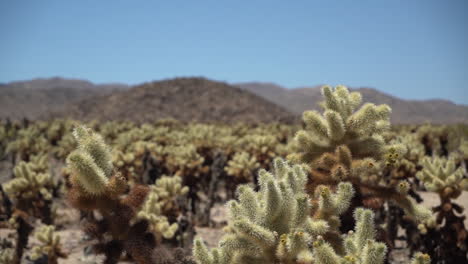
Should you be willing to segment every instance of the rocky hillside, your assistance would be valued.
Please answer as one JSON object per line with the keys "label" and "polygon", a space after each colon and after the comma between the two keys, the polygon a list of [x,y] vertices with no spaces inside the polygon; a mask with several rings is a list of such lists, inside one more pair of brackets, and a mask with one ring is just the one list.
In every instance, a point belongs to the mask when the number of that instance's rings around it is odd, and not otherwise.
{"label": "rocky hillside", "polygon": [[95,119],[102,120],[130,120],[136,122],[152,122],[160,119],[171,118],[183,121],[206,122],[246,122],[251,123],[262,122],[283,121],[291,122],[295,116],[281,107],[264,99],[250,92],[222,82],[213,81],[202,78],[177,78],[168,80],[147,83],[133,87],[127,90],[116,92],[112,94],[87,99],[54,115],[56,117],[69,117],[87,120]]}
{"label": "rocky hillside", "polygon": [[[376,104],[389,104],[392,108],[392,123],[421,123],[428,122],[440,124],[455,123],[468,123],[468,106],[458,105],[446,100],[406,100],[395,97],[370,88],[351,89],[358,91],[363,95],[363,102],[372,102]],[[242,83],[235,85],[241,88],[250,91],[271,101],[283,107],[296,114],[301,114],[303,111],[311,109],[319,109],[318,103],[322,100],[320,86],[291,89],[287,89],[277,85],[269,83]]]}
{"label": "rocky hillside", "polygon": [[[137,122],[152,121],[163,118],[172,118],[184,121],[255,122],[266,122],[282,120],[293,120],[292,115],[299,116],[304,110],[319,109],[318,104],[322,99],[319,86],[293,89],[287,89],[271,83],[246,83],[231,85],[202,78],[182,78],[152,82],[132,87],[124,84],[96,84],[83,80],[59,78],[50,78],[0,84],[0,118],[21,119],[44,119],[52,117],[70,117],[87,119],[118,120],[133,120]],[[392,121],[396,123],[421,123],[425,122],[438,123],[468,123],[468,106],[458,105],[446,100],[434,100],[418,101],[401,99],[370,88],[358,88],[366,101],[378,104],[387,103],[393,108]]]}
{"label": "rocky hillside", "polygon": [[69,106],[87,98],[106,95],[116,91],[128,88],[128,86],[120,84],[105,84],[97,85],[87,81],[81,80],[58,78],[49,78],[47,79],[36,79],[28,81],[15,82],[4,84],[0,84],[0,118],[20,119],[25,118],[32,119],[36,119],[40,117],[48,116],[50,113],[59,111]]}

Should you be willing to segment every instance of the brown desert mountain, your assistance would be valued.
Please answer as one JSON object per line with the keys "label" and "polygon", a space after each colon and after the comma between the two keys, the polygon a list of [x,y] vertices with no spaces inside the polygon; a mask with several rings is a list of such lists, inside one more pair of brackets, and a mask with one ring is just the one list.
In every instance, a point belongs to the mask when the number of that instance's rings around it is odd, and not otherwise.
{"label": "brown desert mountain", "polygon": [[118,84],[107,84],[97,85],[87,81],[72,79],[56,78],[36,79],[28,81],[13,82],[6,84],[0,84],[0,119],[6,118],[15,119],[23,119],[21,118],[35,119],[49,115],[50,113],[58,111],[82,100],[87,98],[109,94],[115,91],[128,88],[128,85]]}
{"label": "brown desert mountain", "polygon": [[[303,88],[289,89],[270,83],[245,83],[232,85],[202,78],[180,78],[147,83],[131,87],[123,84],[93,84],[87,80],[57,78],[41,79],[0,84],[0,119],[8,118],[13,119],[44,119],[52,117],[70,117],[86,119],[119,120],[133,120],[137,122],[152,121],[163,118],[172,118],[184,121],[223,122],[263,122],[292,120],[291,115],[299,116],[304,110],[319,109],[318,104],[322,99],[319,86]],[[468,123],[468,106],[458,105],[446,100],[405,100],[368,88],[357,88],[362,93],[364,102],[383,103],[389,104],[393,108],[392,119],[393,123]]]}
{"label": "brown desert mountain", "polygon": [[[435,99],[433,100],[405,100],[392,96],[371,88],[359,88],[350,90],[359,91],[363,97],[363,102],[372,102],[376,104],[389,104],[392,108],[392,122],[401,124],[430,122],[438,124],[457,123],[468,123],[468,106],[458,105],[446,100]],[[313,109],[320,110],[318,103],[322,100],[320,86],[291,89],[287,89],[277,85],[269,83],[262,83],[253,82],[247,83],[234,84],[237,86],[261,96],[281,106],[298,115],[304,111]]]}
{"label": "brown desert mountain", "polygon": [[254,123],[263,122],[292,122],[296,117],[286,110],[248,91],[224,83],[201,78],[178,78],[174,79],[145,83],[129,89],[98,97],[89,98],[58,114],[58,116],[68,116],[74,118],[86,120],[96,119],[101,120],[127,120],[139,123],[155,121],[161,119],[171,118],[182,121],[207,122],[223,122],[227,123],[238,122]]}

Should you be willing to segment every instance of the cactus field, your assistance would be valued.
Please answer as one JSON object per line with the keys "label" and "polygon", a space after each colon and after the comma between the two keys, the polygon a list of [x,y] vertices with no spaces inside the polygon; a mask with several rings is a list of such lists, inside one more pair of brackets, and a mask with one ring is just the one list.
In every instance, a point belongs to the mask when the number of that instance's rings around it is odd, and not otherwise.
{"label": "cactus field", "polygon": [[436,125],[391,125],[392,108],[363,101],[360,92],[352,92],[343,86],[323,86],[321,111],[310,110],[303,113],[301,123],[244,123],[184,122],[165,118],[154,122],[106,121],[80,121],[71,119],[0,121],[0,264],[80,263],[197,264],[372,264],[397,263],[420,264],[468,264],[468,234],[466,217],[468,213],[468,124]]}

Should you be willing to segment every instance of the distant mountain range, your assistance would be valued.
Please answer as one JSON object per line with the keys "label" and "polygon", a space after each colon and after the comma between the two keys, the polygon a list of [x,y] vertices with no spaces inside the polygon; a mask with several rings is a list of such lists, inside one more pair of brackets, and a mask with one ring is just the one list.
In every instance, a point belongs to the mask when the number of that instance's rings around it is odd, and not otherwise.
{"label": "distant mountain range", "polygon": [[202,78],[178,78],[147,83],[110,94],[86,99],[54,115],[54,117],[69,117],[86,120],[96,119],[101,120],[130,120],[138,123],[155,121],[161,119],[171,118],[182,121],[231,123],[236,122],[257,123],[264,122],[286,122],[290,123],[295,119],[294,115],[281,107],[262,98],[252,93],[225,83],[210,80]]}
{"label": "distant mountain range", "polygon": [[[377,104],[387,104],[391,106],[392,110],[392,114],[391,118],[393,123],[421,123],[428,122],[441,124],[454,123],[468,123],[468,106],[454,104],[451,101],[438,99],[432,100],[406,100],[384,93],[372,88],[351,88],[349,90],[358,91],[362,94],[363,102],[371,102]],[[240,83],[235,85],[258,95],[285,108],[295,114],[300,114],[306,110],[313,109],[319,110],[319,102],[323,100],[322,98],[320,86],[290,89],[284,88],[275,84],[269,83],[249,82],[251,83]]]}
{"label": "distant mountain range", "polygon": [[89,98],[110,94],[116,91],[128,89],[129,85],[119,84],[105,84],[97,85],[85,80],[67,79],[57,77],[45,79],[35,79],[28,81],[13,82],[6,84],[0,84],[0,118],[20,119],[24,118],[33,119],[44,118],[54,112],[65,111],[69,106]]}
{"label": "distant mountain range", "polygon": [[[217,122],[270,122],[274,121],[289,122],[295,121],[304,110],[319,109],[318,104],[322,99],[319,86],[293,89],[287,89],[274,84],[254,82],[250,83],[230,84],[210,80],[203,78],[180,78],[151,82],[133,86],[122,84],[94,84],[88,81],[55,77],[57,78],[40,79],[0,84],[0,118],[21,119],[46,119],[52,117],[69,117],[87,120],[93,119],[106,120],[132,120],[136,122],[154,121],[163,118],[172,118],[184,121]],[[381,92],[371,88],[356,88],[363,96],[363,102],[386,103],[393,108],[392,119],[393,123],[468,123],[468,106],[458,105],[446,100],[405,100]]]}

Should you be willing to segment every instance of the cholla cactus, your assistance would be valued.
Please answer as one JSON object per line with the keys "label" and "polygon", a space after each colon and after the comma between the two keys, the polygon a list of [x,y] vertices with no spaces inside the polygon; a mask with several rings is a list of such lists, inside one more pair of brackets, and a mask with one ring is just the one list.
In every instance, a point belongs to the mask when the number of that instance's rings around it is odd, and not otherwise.
{"label": "cholla cactus", "polygon": [[[435,157],[431,158],[427,157],[422,160],[423,170],[418,172],[417,176],[424,184],[427,190],[438,193],[440,200],[440,205],[433,207],[435,218],[418,225],[421,234],[420,243],[426,247],[434,258],[436,262],[440,260],[446,261],[452,263],[462,263],[468,261],[467,247],[468,243],[468,231],[465,226],[464,222],[465,218],[463,214],[464,208],[457,204],[453,200],[460,196],[461,192],[468,189],[468,179],[464,178],[465,170],[462,165],[457,168],[456,161],[454,156],[449,155],[448,158],[442,157]],[[437,241],[436,243],[430,241]]]}
{"label": "cholla cactus", "polygon": [[155,191],[157,191],[160,199],[163,204],[163,211],[169,211],[175,207],[174,203],[176,198],[187,194],[190,188],[186,186],[182,186],[182,181],[181,177],[177,176],[170,177],[164,176],[157,180],[156,179],[156,183],[150,187]]}
{"label": "cholla cactus", "polygon": [[411,264],[430,264],[431,262],[431,257],[427,254],[420,253],[416,253],[413,257],[411,261]]}
{"label": "cholla cactus", "polygon": [[311,174],[310,188],[312,192],[318,184],[334,186],[343,180],[351,182],[356,189],[362,199],[362,204],[355,204],[354,206],[363,205],[374,208],[380,208],[385,200],[391,200],[399,205],[413,218],[419,221],[427,220],[431,214],[429,210],[417,204],[407,195],[409,184],[405,181],[391,179],[384,174],[383,165],[392,167],[406,151],[405,147],[401,144],[387,145],[382,135],[390,129],[389,116],[391,109],[386,105],[377,106],[368,103],[355,111],[361,103],[361,95],[356,92],[350,93],[345,86],[338,86],[333,91],[330,87],[326,86],[321,89],[326,101],[322,102],[325,110],[323,116],[315,111],[307,111],[302,115],[307,128],[298,132],[292,145],[295,152],[289,156],[294,162],[302,162],[309,165]]}
{"label": "cholla cactus", "polygon": [[68,156],[67,161],[72,173],[71,176],[72,186],[69,192],[69,197],[72,204],[79,209],[90,211],[97,210],[105,218],[97,223],[91,223],[87,228],[88,233],[95,236],[99,241],[96,247],[99,253],[104,253],[109,264],[117,261],[124,250],[131,254],[137,263],[150,263],[153,258],[154,238],[147,230],[148,223],[140,221],[132,225],[131,221],[147,196],[148,191],[146,187],[135,185],[125,197],[124,195],[128,186],[125,178],[114,172],[110,150],[99,135],[84,127],[76,127],[74,135],[78,142],[79,148]]}
{"label": "cholla cactus", "polygon": [[354,216],[356,223],[354,231],[350,231],[344,238],[345,255],[341,256],[334,251],[330,244],[321,237],[318,238],[313,244],[314,249],[313,254],[315,264],[340,264],[344,263],[349,264],[353,263],[360,264],[383,264],[385,259],[387,248],[384,243],[376,242],[374,239],[376,233],[374,223],[374,213],[370,210],[361,208],[357,208],[354,213]]}
{"label": "cholla cactus", "polygon": [[153,144],[144,140],[149,137],[147,129],[147,125],[143,125],[142,130],[134,129],[125,132],[118,136],[114,143],[114,149],[112,159],[113,163],[118,171],[128,179],[131,183],[136,182],[141,182],[141,176],[143,175],[146,164],[145,163],[149,148],[153,147]]}
{"label": "cholla cactus", "polygon": [[418,128],[416,132],[420,142],[424,144],[426,155],[432,156],[435,155],[446,156],[450,153],[454,151],[460,146],[463,136],[459,136],[464,134],[462,130],[461,132],[457,126],[449,126],[445,125],[437,126],[426,124]]}
{"label": "cholla cactus", "polygon": [[384,263],[387,247],[382,243],[375,241],[374,215],[371,210],[360,208],[356,209],[354,214],[356,221],[355,231],[345,236],[330,236],[331,231],[338,232],[339,220],[338,215],[346,211],[353,195],[353,189],[350,183],[340,183],[335,194],[328,187],[322,186],[317,189],[316,194],[317,200],[311,202],[304,188],[307,177],[298,164],[292,167],[280,159],[276,159],[274,165],[275,173],[271,174],[262,169],[259,173],[259,183],[260,187],[257,193],[250,187],[243,185],[238,188],[238,201],[230,201],[228,205],[230,212],[230,219],[226,229],[228,233],[221,240],[219,247],[209,250],[200,239],[195,239],[193,251],[197,264],[267,263],[290,264],[305,264],[309,263],[320,264],[373,264]]}
{"label": "cholla cactus", "polygon": [[177,223],[169,224],[169,220],[167,216],[176,208],[175,202],[176,198],[185,195],[189,190],[187,186],[182,187],[181,182],[181,178],[176,176],[172,177],[163,176],[162,178],[158,179],[154,185],[150,187],[151,189],[141,209],[137,214],[136,218],[148,220],[150,225],[150,229],[156,236],[156,238],[159,242],[162,238],[169,239],[173,238],[178,228]]}
{"label": "cholla cactus", "polygon": [[[322,184],[330,186],[334,186],[338,184],[342,181],[348,181],[358,188],[363,205],[376,209],[381,207],[385,200],[389,200],[394,202],[404,209],[407,215],[418,221],[426,221],[431,215],[431,211],[415,202],[408,194],[411,185],[407,181],[399,179],[388,179],[382,176],[382,164],[370,158],[358,159],[353,159],[351,152],[346,145],[342,145],[337,147],[334,153],[324,153],[316,162],[319,169],[311,170],[312,182],[308,184],[310,190],[317,190],[317,185]],[[384,157],[387,163],[395,163],[395,157],[401,155],[398,149],[390,147]]]}
{"label": "cholla cactus", "polygon": [[[313,220],[311,216],[312,205],[305,191],[306,175],[298,165],[291,167],[285,162],[277,158],[274,163],[275,173],[271,174],[262,169],[259,173],[259,182],[260,188],[258,192],[247,186],[239,186],[238,191],[238,201],[230,201],[228,205],[230,212],[230,219],[227,233],[223,238],[218,247],[210,251],[206,248],[201,240],[195,240],[194,255],[197,262],[201,264],[223,263],[311,263],[313,254],[309,245],[317,235],[324,235],[329,229],[328,223],[324,220]],[[323,204],[326,209],[329,205]]]}
{"label": "cholla cactus", "polygon": [[12,249],[2,249],[2,251],[0,253],[0,264],[9,264],[14,263],[14,250]]}
{"label": "cholla cactus", "polygon": [[[332,245],[323,237],[319,235],[313,243],[313,264],[383,264],[385,260],[387,250],[387,246],[383,243],[375,241],[376,230],[374,222],[374,213],[368,209],[358,208],[354,211],[355,225],[354,231],[349,231],[348,234],[343,236],[342,245],[344,252],[340,253],[333,248]],[[412,259],[411,264],[430,264],[430,258],[428,254],[416,253]]]}
{"label": "cholla cactus", "polygon": [[406,179],[415,177],[418,170],[418,164],[420,160],[424,157],[425,153],[424,146],[417,137],[417,134],[406,131],[396,137],[390,141],[391,144],[402,145],[406,146],[405,150],[392,166],[391,170],[391,174],[392,178],[399,179]]}
{"label": "cholla cactus", "polygon": [[32,199],[40,194],[44,200],[51,200],[52,196],[51,189],[53,188],[54,184],[51,177],[49,173],[38,173],[34,172],[37,165],[33,163],[29,163],[22,161],[14,168],[15,178],[11,180],[3,185],[5,192],[12,198],[17,200],[26,199]]}
{"label": "cholla cactus", "polygon": [[59,141],[57,141],[57,145],[52,147],[52,152],[54,156],[61,160],[65,160],[68,155],[68,154],[76,148],[76,141],[73,136],[72,134],[67,133],[63,135]]}
{"label": "cholla cactus", "polygon": [[249,152],[237,152],[228,163],[228,165],[224,168],[227,174],[236,178],[238,182],[249,182],[253,181],[253,174],[260,166],[256,158],[248,153]]}
{"label": "cholla cactus", "polygon": [[423,170],[417,173],[417,178],[423,182],[427,190],[438,193],[444,200],[457,198],[463,190],[468,191],[468,178],[464,178],[465,170],[462,166],[457,167],[454,158],[436,157],[431,158],[427,157],[420,162],[424,166]]}
{"label": "cholla cactus", "polygon": [[328,186],[319,185],[315,190],[313,205],[314,209],[316,209],[313,214],[313,220],[322,220],[326,222],[328,227],[327,231],[324,235],[336,251],[342,253],[344,249],[342,244],[341,233],[339,229],[341,225],[341,222],[339,216],[346,212],[350,205],[350,202],[354,194],[354,189],[350,183],[340,183],[337,187],[336,193],[333,193]]}
{"label": "cholla cactus", "polygon": [[247,134],[235,143],[235,147],[242,150],[247,152],[254,156],[262,168],[269,168],[270,165],[275,157],[286,153],[280,153],[281,148],[277,138],[273,135],[269,134],[262,134],[257,128],[257,131],[253,131]]}
{"label": "cholla cactus", "polygon": [[197,151],[196,147],[192,144],[178,146],[174,145],[167,146],[159,149],[161,151],[156,151],[156,155],[157,159],[162,156],[167,167],[169,171],[175,175],[183,177],[185,175],[190,175],[197,176],[202,173],[206,172],[207,168],[203,166],[204,157],[200,155]]}
{"label": "cholla cactus", "polygon": [[111,162],[111,156],[109,148],[105,144],[101,136],[92,132],[87,127],[79,126],[74,131],[74,136],[78,143],[78,149],[70,154],[67,159],[67,164],[75,171],[73,180],[82,187],[84,191],[91,195],[101,195],[108,191],[109,183],[109,179],[113,173],[113,166]]}
{"label": "cholla cactus", "polygon": [[317,160],[323,153],[330,152],[334,152],[337,147],[341,145],[346,145],[352,153],[353,157],[358,159],[369,158],[380,159],[386,151],[386,146],[382,134],[390,128],[389,118],[391,110],[388,105],[376,105],[369,103],[364,104],[359,110],[355,111],[361,103],[361,95],[357,92],[349,92],[347,88],[343,86],[337,86],[334,90],[328,86],[322,87],[322,93],[325,98],[323,105],[325,111],[323,116],[316,111],[307,111],[303,113],[303,120],[306,126],[306,130],[301,130],[297,133],[292,146],[295,153],[289,156],[293,161],[306,163],[310,164]]}
{"label": "cholla cactus", "polygon": [[55,227],[51,225],[46,225],[41,227],[34,234],[35,238],[39,241],[40,245],[34,246],[32,249],[31,259],[36,260],[43,256],[47,256],[48,263],[53,264],[58,263],[58,258],[66,258],[67,255],[62,251],[60,243],[60,238],[55,232]]}
{"label": "cholla cactus", "polygon": [[[126,179],[113,169],[110,152],[100,136],[83,127],[76,128],[74,134],[79,144],[79,148],[68,156],[68,164],[71,169],[72,185],[69,198],[72,204],[79,209],[89,211],[96,210],[102,215],[103,219],[93,223],[89,223],[85,230],[99,242],[94,247],[97,254],[105,254],[107,263],[116,263],[124,251],[137,263],[142,264],[156,263],[156,254],[154,250],[158,242],[150,229],[150,223],[145,219],[137,219],[137,213],[144,203],[150,190],[147,186],[134,184],[127,194],[128,186]],[[166,188],[167,193],[171,194],[184,191],[173,184],[171,188]],[[166,183],[160,185],[167,187]]]}
{"label": "cholla cactus", "polygon": [[19,130],[17,137],[6,146],[6,152],[12,153],[20,160],[29,161],[31,155],[36,155],[40,153],[46,153],[49,148],[49,144],[47,140],[44,136],[41,130],[36,126],[31,126],[24,129]]}

